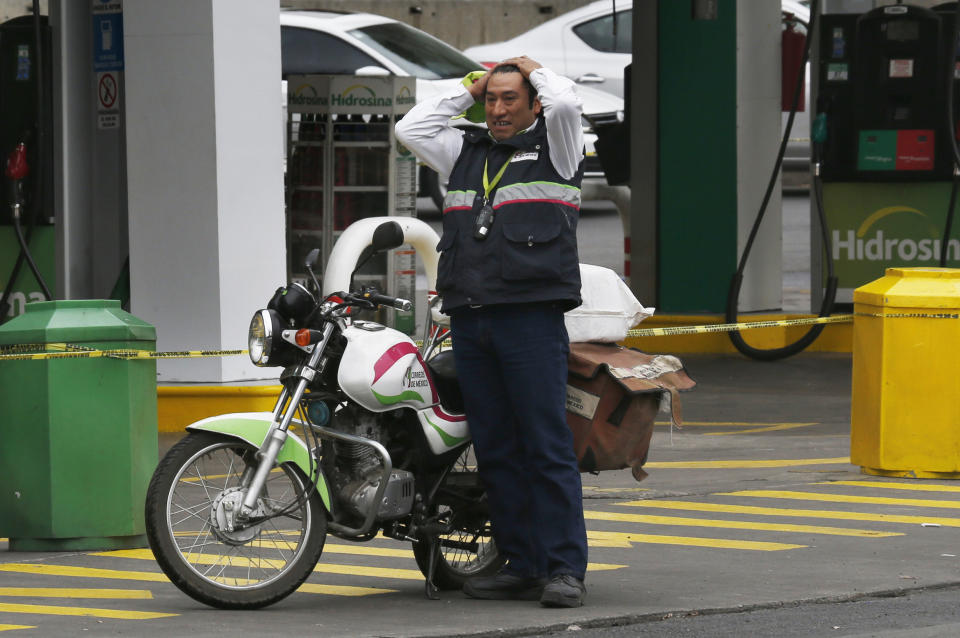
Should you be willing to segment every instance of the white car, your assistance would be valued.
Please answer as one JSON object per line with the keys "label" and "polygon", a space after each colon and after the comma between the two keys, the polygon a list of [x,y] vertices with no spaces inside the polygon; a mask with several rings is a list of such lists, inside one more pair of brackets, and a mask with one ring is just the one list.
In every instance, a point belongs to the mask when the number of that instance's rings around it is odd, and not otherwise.
{"label": "white car", "polygon": [[[324,11],[284,11],[280,12],[281,36],[281,54],[284,101],[286,105],[286,77],[291,74],[357,74],[366,75],[389,74],[417,77],[417,101],[431,98],[459,83],[467,73],[483,68],[478,62],[433,36],[406,24],[386,17],[364,13],[343,13]],[[584,106],[584,113],[596,122],[623,120],[623,99],[586,87],[577,87]],[[431,197],[439,208],[445,193],[445,185],[439,184],[434,172],[424,166],[420,174],[420,189],[423,194]],[[595,138],[585,117],[584,123],[587,148],[586,175],[592,179],[604,179],[593,146]]]}
{"label": "white car", "polygon": [[506,41],[475,46],[465,49],[464,54],[489,66],[500,60],[519,55],[528,55],[544,65],[574,80],[581,86],[586,85],[623,97],[623,71],[632,59],[632,1],[622,0],[612,4],[609,0],[600,0],[558,16]]}
{"label": "white car", "polygon": [[[632,61],[632,0],[599,0],[590,4],[558,16],[506,41],[475,46],[465,49],[463,53],[489,67],[499,60],[518,55],[528,55],[544,65],[576,81],[580,87],[588,85],[623,97],[624,68]],[[806,71],[806,87],[804,109],[796,115],[784,161],[784,167],[807,170],[810,159],[809,64]],[[793,28],[805,33],[809,20],[809,7],[799,0],[780,0],[784,28]],[[789,114],[783,113],[784,128]]]}

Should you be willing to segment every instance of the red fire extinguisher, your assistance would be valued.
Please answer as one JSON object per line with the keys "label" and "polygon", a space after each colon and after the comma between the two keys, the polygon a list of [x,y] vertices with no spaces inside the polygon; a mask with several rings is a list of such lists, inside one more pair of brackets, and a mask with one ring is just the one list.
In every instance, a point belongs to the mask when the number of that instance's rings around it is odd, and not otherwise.
{"label": "red fire extinguisher", "polygon": [[[807,35],[805,25],[791,14],[787,14],[784,19],[781,44],[782,48],[782,69],[781,76],[782,80],[781,93],[782,111],[789,112],[792,107],[794,99],[794,92],[797,86],[797,74],[805,74],[805,68],[801,66],[804,48]],[[800,93],[797,110],[801,112],[805,111],[805,81],[800,86]]]}

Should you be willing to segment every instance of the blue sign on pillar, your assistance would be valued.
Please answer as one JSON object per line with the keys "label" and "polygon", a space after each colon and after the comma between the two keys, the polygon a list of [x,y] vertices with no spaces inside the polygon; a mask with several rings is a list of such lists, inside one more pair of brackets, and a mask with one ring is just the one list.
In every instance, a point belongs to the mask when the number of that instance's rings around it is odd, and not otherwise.
{"label": "blue sign on pillar", "polygon": [[93,26],[93,53],[94,71],[98,72],[113,71],[123,71],[124,64],[122,2],[119,0],[91,0],[91,10]]}

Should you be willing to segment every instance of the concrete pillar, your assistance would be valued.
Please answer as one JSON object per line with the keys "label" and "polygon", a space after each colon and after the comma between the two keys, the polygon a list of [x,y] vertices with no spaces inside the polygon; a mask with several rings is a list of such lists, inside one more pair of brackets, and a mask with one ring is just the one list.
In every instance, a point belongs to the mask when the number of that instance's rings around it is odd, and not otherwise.
{"label": "concrete pillar", "polygon": [[[246,348],[247,325],[253,312],[264,305],[276,287],[286,281],[281,130],[280,37],[277,4],[260,0],[127,0],[123,1],[126,61],[127,154],[131,272],[131,313],[157,326],[159,350]],[[256,369],[246,357],[162,360],[157,367],[160,381],[218,382],[270,377],[274,371]]]}
{"label": "concrete pillar", "polygon": [[[779,3],[756,3],[749,0],[737,0],[736,61],[737,225],[736,257],[742,255],[769,181],[781,138],[781,14]],[[740,311],[752,311],[778,309],[782,307],[782,203],[780,177],[778,176],[762,222],[747,261],[739,302]]]}

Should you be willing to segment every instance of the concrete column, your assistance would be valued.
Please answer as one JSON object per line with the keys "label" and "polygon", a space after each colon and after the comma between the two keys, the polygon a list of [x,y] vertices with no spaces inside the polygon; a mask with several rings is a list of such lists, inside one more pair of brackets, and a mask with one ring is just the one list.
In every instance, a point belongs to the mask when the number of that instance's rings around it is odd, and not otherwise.
{"label": "concrete column", "polygon": [[[277,4],[260,0],[124,0],[126,66],[127,149],[132,313],[157,326],[159,350],[246,348],[247,325],[253,312],[264,305],[275,288],[285,282],[285,254],[281,130],[280,37]],[[157,367],[160,381],[218,382],[271,377],[274,371],[256,369],[245,356],[220,358],[162,360]]]}
{"label": "concrete column", "polygon": [[[756,3],[749,0],[738,0],[736,33],[737,67],[736,119],[737,163],[737,259],[742,255],[769,181],[781,138],[781,14],[779,3]],[[739,303],[740,311],[750,311],[779,309],[782,305],[782,203],[780,177],[778,177],[746,265]]]}

